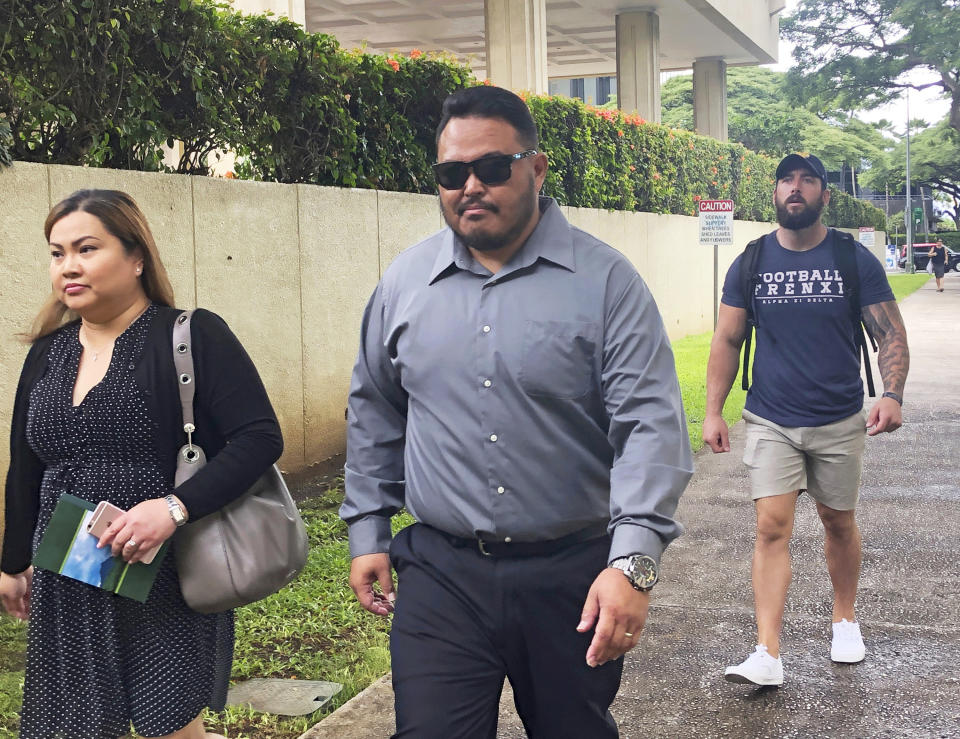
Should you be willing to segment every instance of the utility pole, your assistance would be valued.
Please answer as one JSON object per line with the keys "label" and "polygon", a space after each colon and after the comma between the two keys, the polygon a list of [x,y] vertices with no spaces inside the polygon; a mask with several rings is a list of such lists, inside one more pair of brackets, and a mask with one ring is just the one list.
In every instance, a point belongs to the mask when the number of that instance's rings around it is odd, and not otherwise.
{"label": "utility pole", "polygon": [[910,129],[909,106],[909,90],[906,90],[906,158],[906,196],[904,213],[906,230],[905,271],[908,273],[915,273],[915,268],[913,254],[913,217],[911,203],[910,160]]}

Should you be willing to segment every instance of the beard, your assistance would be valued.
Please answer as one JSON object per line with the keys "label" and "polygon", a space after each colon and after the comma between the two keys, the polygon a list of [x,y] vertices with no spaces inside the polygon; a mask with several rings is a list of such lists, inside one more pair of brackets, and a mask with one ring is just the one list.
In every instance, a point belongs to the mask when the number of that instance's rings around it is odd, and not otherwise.
{"label": "beard", "polygon": [[[496,231],[484,228],[477,228],[467,232],[458,228],[456,218],[450,215],[441,200],[441,211],[445,221],[466,247],[481,252],[495,251],[512,243],[526,228],[534,216],[538,206],[535,188],[535,180],[531,176],[530,183],[532,194],[517,203],[518,208],[515,219],[502,230]],[[461,216],[464,210],[471,205],[482,205],[495,215],[501,211],[496,205],[476,199],[462,202],[457,207],[457,216]]]}
{"label": "beard", "polygon": [[817,222],[825,205],[822,194],[815,202],[806,205],[802,210],[791,213],[786,206],[790,201],[785,202],[777,201],[776,206],[777,220],[780,226],[789,230],[800,230],[808,227]]}

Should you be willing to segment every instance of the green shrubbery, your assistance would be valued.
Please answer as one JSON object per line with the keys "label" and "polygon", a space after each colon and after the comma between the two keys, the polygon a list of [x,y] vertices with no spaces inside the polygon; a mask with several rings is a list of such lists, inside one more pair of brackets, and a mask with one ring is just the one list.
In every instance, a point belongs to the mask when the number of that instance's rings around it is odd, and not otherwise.
{"label": "green shrubbery", "polygon": [[853,197],[847,193],[831,188],[831,201],[824,211],[823,222],[830,226],[847,227],[854,228],[871,226],[878,230],[886,231],[886,217],[883,211],[862,200]]}
{"label": "green shrubbery", "polygon": [[342,52],[333,36],[307,33],[290,20],[235,14],[227,6],[205,0],[49,0],[0,0],[0,113],[7,113],[13,135],[12,155],[17,160],[149,170],[162,169],[163,145],[182,142],[182,154],[173,172],[207,174],[215,152],[230,150],[241,156],[237,175],[265,180],[426,191],[433,133],[443,97],[472,80],[468,68],[439,58],[395,59]]}
{"label": "green shrubbery", "polygon": [[[960,251],[960,231],[947,231],[935,233],[917,233],[913,235],[912,243],[931,243],[941,240],[948,247],[956,251]],[[902,233],[888,235],[888,242],[899,245],[906,243],[906,235]]]}
{"label": "green shrubbery", "polygon": [[697,200],[705,198],[733,198],[736,202],[736,217],[754,220],[773,220],[771,196],[775,163],[736,144],[726,144],[710,138],[645,122],[637,116],[623,114],[619,111],[585,106],[577,101],[562,98],[532,97],[527,99],[540,130],[542,147],[549,155],[552,164],[543,190],[563,203],[573,206],[695,215]]}
{"label": "green shrubbery", "polygon": [[[309,33],[288,20],[238,14],[211,0],[0,0],[0,124],[5,114],[12,136],[9,153],[17,160],[147,170],[163,169],[163,146],[181,142],[181,155],[173,172],[207,174],[218,151],[237,153],[236,177],[427,193],[436,189],[429,166],[435,158],[434,134],[443,100],[451,91],[476,83],[468,68],[451,60],[414,51],[404,58],[342,51],[333,36]],[[775,162],[744,147],[645,122],[635,116],[589,107],[575,100],[537,96],[528,99],[552,165],[544,191],[567,205],[694,215],[700,198],[734,198],[737,218],[766,221],[774,219],[771,197]],[[883,227],[883,212],[836,193],[826,216],[831,225]],[[0,162],[3,155],[3,131],[0,127]]]}

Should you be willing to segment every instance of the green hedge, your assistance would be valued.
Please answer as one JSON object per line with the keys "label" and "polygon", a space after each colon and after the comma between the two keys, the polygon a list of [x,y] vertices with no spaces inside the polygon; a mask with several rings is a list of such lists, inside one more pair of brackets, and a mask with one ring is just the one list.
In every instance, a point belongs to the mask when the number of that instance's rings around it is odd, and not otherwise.
{"label": "green hedge", "polygon": [[[427,193],[436,191],[429,165],[435,158],[434,134],[443,100],[451,91],[476,83],[468,68],[452,60],[415,51],[404,57],[344,52],[332,36],[308,33],[290,20],[241,15],[208,0],[0,0],[0,111],[11,129],[14,160],[148,170],[163,169],[163,145],[182,141],[182,155],[172,172],[208,174],[218,150],[238,153],[237,177],[291,183],[308,183]],[[567,205],[693,215],[699,198],[733,198],[738,219],[773,221],[771,197],[775,162],[744,147],[642,121],[639,117],[587,106],[569,99],[540,96],[528,99],[552,164],[544,191]],[[826,216],[831,225],[883,227],[881,211],[836,193]]]}
{"label": "green hedge", "polygon": [[823,214],[823,222],[830,226],[854,228],[871,226],[878,230],[886,231],[886,217],[885,212],[864,201],[831,187],[831,199]]}
{"label": "green hedge", "polygon": [[542,146],[552,162],[543,191],[564,203],[573,206],[694,215],[698,199],[731,198],[736,201],[736,218],[769,221],[775,216],[771,200],[775,164],[767,157],[750,152],[738,144],[726,144],[711,138],[646,122],[637,116],[583,105],[579,101],[556,97],[530,97],[527,101],[539,126]]}
{"label": "green hedge", "polygon": [[[927,243],[942,240],[945,245],[956,251],[960,251],[960,231],[945,231],[947,232],[925,233],[918,233],[913,235],[913,243]],[[906,242],[906,235],[901,233],[899,234],[892,234],[888,236],[889,242],[901,245]]]}
{"label": "green hedge", "polygon": [[0,29],[8,29],[0,39],[0,113],[7,112],[13,135],[12,156],[18,160],[146,170],[162,169],[163,143],[183,142],[183,153],[173,172],[208,174],[215,152],[229,150],[241,155],[237,175],[272,181],[370,187],[428,192],[433,188],[428,168],[441,101],[451,92],[473,81],[468,68],[448,60],[424,57],[399,59],[345,53],[332,36],[308,33],[290,20],[235,14],[226,5],[203,0],[0,0]]}

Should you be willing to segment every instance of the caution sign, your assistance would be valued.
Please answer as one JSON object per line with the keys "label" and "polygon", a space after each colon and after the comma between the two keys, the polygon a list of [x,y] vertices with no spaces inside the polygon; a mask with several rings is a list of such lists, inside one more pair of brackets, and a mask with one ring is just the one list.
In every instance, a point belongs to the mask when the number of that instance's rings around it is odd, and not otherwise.
{"label": "caution sign", "polygon": [[699,240],[701,245],[730,245],[734,243],[733,232],[734,200],[700,200],[698,204],[699,220]]}

